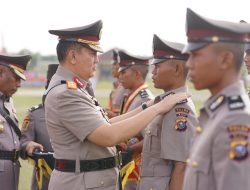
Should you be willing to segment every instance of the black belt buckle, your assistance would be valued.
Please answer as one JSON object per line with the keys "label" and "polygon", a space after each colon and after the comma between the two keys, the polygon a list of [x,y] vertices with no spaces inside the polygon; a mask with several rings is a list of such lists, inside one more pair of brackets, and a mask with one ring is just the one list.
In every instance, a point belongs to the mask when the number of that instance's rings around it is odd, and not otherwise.
{"label": "black belt buckle", "polygon": [[19,159],[19,150],[18,152],[15,148],[13,151],[13,157],[12,161],[15,162]]}
{"label": "black belt buckle", "polygon": [[116,166],[119,168],[122,166],[122,157],[121,152],[117,152],[119,153],[114,157],[115,165]]}

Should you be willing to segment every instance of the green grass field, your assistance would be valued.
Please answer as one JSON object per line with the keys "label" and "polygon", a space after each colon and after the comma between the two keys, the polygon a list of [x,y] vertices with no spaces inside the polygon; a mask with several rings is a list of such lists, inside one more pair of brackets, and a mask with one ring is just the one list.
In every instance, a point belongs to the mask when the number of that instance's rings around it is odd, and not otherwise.
{"label": "green grass field", "polygon": [[[18,92],[14,97],[14,102],[18,115],[19,120],[21,124],[26,113],[29,108],[36,105],[41,103],[41,96],[44,90],[44,88],[21,88]],[[30,189],[30,182],[32,170],[32,165],[26,161],[21,160],[21,166],[22,164],[20,176],[19,190],[26,190]],[[108,81],[100,81],[97,85],[97,89],[98,89],[96,93],[97,97],[98,100],[103,107],[107,106],[108,97],[107,95],[112,87],[112,83]],[[192,85],[188,84],[190,91],[193,96],[197,111],[201,107],[202,103],[208,95],[208,91],[202,91],[198,92],[194,90]],[[162,91],[153,88],[153,84],[149,81],[148,83],[150,88],[154,95],[157,95],[162,93]],[[102,92],[106,91],[106,93]]]}

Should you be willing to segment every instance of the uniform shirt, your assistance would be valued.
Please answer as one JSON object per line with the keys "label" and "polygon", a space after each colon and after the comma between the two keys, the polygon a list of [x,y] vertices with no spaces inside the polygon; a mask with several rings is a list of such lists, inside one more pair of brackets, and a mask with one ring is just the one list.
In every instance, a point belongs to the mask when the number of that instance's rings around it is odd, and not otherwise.
{"label": "uniform shirt", "polygon": [[[44,149],[44,151],[49,152],[53,152],[48,133],[45,120],[45,113],[42,104],[38,105],[29,109],[28,113],[23,122],[21,130],[22,131],[22,135],[20,143],[21,145],[21,156],[23,159],[27,159],[26,148],[27,144],[31,141],[33,141],[43,145]],[[31,189],[33,190],[37,190],[39,189],[37,184],[36,177],[36,169],[34,166],[31,184]],[[43,176],[42,185],[42,190],[47,190],[48,188],[49,179],[45,176]]]}
{"label": "uniform shirt", "polygon": [[[143,145],[142,158],[140,180],[138,187],[139,190],[168,190],[172,172],[173,168],[173,164],[172,160],[177,161],[185,162],[188,156],[191,145],[194,133],[194,129],[196,125],[198,125],[197,117],[196,117],[194,104],[191,99],[188,99],[187,102],[175,105],[167,114],[158,116],[153,119],[147,127]],[[165,93],[160,97],[164,97],[173,93],[182,92],[187,92],[186,86],[185,88],[184,86],[177,89]]]}
{"label": "uniform shirt", "polygon": [[[91,142],[86,137],[99,127],[105,124],[109,124],[107,120],[103,115],[99,106],[95,105],[90,95],[82,88],[71,88],[64,84],[57,86],[50,91],[45,100],[45,115],[47,126],[51,140],[52,146],[54,150],[54,157],[57,159],[61,159],[76,160],[76,169],[75,173],[69,172],[64,172],[53,170],[49,186],[49,190],[72,190],[81,188],[82,190],[89,189],[96,189],[100,190],[113,189],[118,189],[118,169],[116,168],[109,169],[98,171],[84,172],[80,173],[80,160],[86,160],[99,159],[113,156],[117,153],[115,147],[105,147],[99,146]],[[75,74],[62,66],[59,66],[50,83],[49,89],[57,83],[58,81],[65,80],[73,81]],[[86,82],[78,78],[84,85]]]}
{"label": "uniform shirt", "polygon": [[115,108],[120,109],[123,99],[124,95],[128,93],[128,90],[127,89],[123,89],[125,88],[120,84],[122,83],[119,83],[117,88],[116,88],[112,94],[112,106]]}
{"label": "uniform shirt", "polygon": [[250,189],[250,182],[249,178],[250,174],[250,158],[248,157],[250,148],[249,147],[250,113],[250,103],[242,82],[238,81],[228,86],[216,95],[208,99],[201,110],[199,119],[202,130],[200,128],[191,150],[190,157],[187,161],[187,165],[184,181],[184,190],[237,190],[235,189],[246,190]]}
{"label": "uniform shirt", "polygon": [[[0,183],[1,187],[5,190],[17,190],[18,188],[19,177],[20,165],[19,161],[18,161],[14,163],[10,160],[1,160],[0,158]],[[0,115],[0,150],[8,151],[19,150],[20,142],[19,143],[19,138],[13,129],[2,115]],[[7,100],[5,99],[3,94],[0,91],[0,108],[2,109],[10,115],[11,119],[16,121],[18,123],[15,109],[11,98]]]}

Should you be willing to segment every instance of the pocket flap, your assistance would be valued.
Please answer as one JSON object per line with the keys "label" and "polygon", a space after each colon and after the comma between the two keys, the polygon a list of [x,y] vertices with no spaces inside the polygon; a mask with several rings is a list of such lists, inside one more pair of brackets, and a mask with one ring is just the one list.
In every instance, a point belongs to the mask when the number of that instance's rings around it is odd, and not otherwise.
{"label": "pocket flap", "polygon": [[85,184],[87,189],[89,188],[93,188],[104,187],[115,185],[117,181],[116,175],[112,175],[113,172],[108,173],[107,171],[103,172],[104,171],[99,171],[97,172],[86,172],[84,175]]}

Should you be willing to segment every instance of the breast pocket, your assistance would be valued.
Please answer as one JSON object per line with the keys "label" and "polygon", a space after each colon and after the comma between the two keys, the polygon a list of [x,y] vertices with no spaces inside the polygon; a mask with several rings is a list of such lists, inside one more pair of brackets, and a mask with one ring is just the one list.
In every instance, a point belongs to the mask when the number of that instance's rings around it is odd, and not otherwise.
{"label": "breast pocket", "polygon": [[[215,187],[212,187],[214,182],[212,181],[211,170],[211,161],[210,159],[206,159],[202,158],[204,159],[193,160],[188,163],[189,167],[192,167],[190,168],[188,173],[189,175],[187,181],[189,189],[197,190],[202,189],[204,189],[205,186],[207,190],[208,189],[215,189]],[[193,172],[190,172],[191,171]]]}
{"label": "breast pocket", "polygon": [[161,142],[160,135],[159,124],[156,125],[158,126],[154,126],[146,129],[146,132],[145,132],[147,136],[147,143],[144,145],[148,146],[144,148],[149,152],[157,152],[157,153],[159,152],[161,148],[161,145],[160,140]]}

